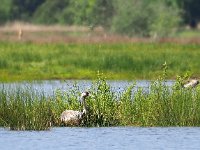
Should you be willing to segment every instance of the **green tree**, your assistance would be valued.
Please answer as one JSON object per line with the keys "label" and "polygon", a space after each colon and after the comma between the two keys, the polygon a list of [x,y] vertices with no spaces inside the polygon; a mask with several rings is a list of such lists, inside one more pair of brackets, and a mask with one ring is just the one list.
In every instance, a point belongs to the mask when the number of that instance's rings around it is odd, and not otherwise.
{"label": "green tree", "polygon": [[110,27],[110,26],[112,22],[112,18],[114,14],[114,1],[112,0],[96,0],[92,9],[92,12],[91,12],[89,20],[90,20],[91,25],[95,26],[100,25],[104,27]]}
{"label": "green tree", "polygon": [[58,1],[46,0],[37,10],[34,15],[34,21],[38,23],[42,23],[51,24],[53,23],[70,24],[87,25],[92,26],[103,25],[101,26],[107,27],[109,26],[112,20],[114,9],[112,2],[112,0],[62,0]]}
{"label": "green tree", "polygon": [[11,0],[1,0],[0,11],[0,24],[4,23],[10,19],[10,14],[11,4]]}
{"label": "green tree", "polygon": [[39,6],[44,2],[46,1],[44,0],[12,0],[11,5],[11,17],[13,20],[17,20],[30,21],[32,16],[38,7]]}
{"label": "green tree", "polygon": [[198,0],[177,0],[177,2],[179,6],[183,11],[184,12],[183,15],[184,20],[187,25],[188,23],[191,27],[195,28],[197,25],[197,24],[200,20],[200,1]]}
{"label": "green tree", "polygon": [[92,8],[94,4],[95,0],[75,0],[77,1],[71,0],[60,0],[58,1],[46,0],[46,2],[41,5],[35,13],[34,16],[34,21],[38,23],[53,24],[53,23],[70,24],[77,24],[84,25],[88,23],[88,17],[91,12]]}
{"label": "green tree", "polygon": [[115,11],[116,13],[113,19],[112,30],[123,34],[127,34],[131,36],[160,36],[158,37],[170,35],[178,25],[181,19],[180,20],[179,12],[178,8],[173,6],[168,6],[166,2],[163,0],[159,1],[159,0],[150,1],[146,0],[128,0],[124,1],[118,0],[115,6]]}
{"label": "green tree", "polygon": [[65,8],[62,13],[60,20],[60,22],[65,23],[69,23],[65,21],[69,18],[70,15],[73,18],[71,19],[73,24],[84,25],[88,25],[90,21],[89,20],[91,19],[89,19],[91,12],[92,14],[92,9],[96,0],[79,0],[73,1],[75,0],[70,0],[69,3],[69,7],[65,7]]}
{"label": "green tree", "polygon": [[178,6],[182,13],[182,16],[181,16],[184,22],[182,23],[187,24],[188,24],[192,27],[194,28],[198,25],[197,24],[200,20],[200,1],[198,0],[165,0],[168,5]]}

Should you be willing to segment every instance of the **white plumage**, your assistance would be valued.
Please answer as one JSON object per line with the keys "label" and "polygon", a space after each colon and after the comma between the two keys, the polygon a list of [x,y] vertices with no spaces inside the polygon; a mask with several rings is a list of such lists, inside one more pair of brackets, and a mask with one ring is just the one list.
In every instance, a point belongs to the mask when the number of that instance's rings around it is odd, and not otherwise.
{"label": "white plumage", "polygon": [[81,95],[81,102],[83,105],[83,109],[82,113],[81,111],[70,110],[66,110],[62,112],[61,117],[61,121],[65,123],[65,124],[74,125],[79,125],[81,122],[81,120],[83,117],[87,112],[85,98],[90,95],[89,94],[88,92],[83,92]]}
{"label": "white plumage", "polygon": [[182,87],[187,88],[191,87],[192,88],[198,85],[199,83],[199,81],[195,79],[193,79],[188,82],[189,83],[183,84],[185,85]]}

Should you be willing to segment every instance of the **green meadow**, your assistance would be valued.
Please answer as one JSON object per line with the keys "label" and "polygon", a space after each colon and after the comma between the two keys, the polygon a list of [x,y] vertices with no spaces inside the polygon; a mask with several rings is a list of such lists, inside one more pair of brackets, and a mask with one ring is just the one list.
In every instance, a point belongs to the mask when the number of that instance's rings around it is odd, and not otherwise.
{"label": "green meadow", "polygon": [[168,74],[167,78],[172,79],[176,78],[177,75],[181,75],[187,73],[195,77],[200,76],[200,68],[199,70],[200,63],[199,59],[200,53],[200,45],[196,44],[187,44],[165,43],[119,43],[94,43],[82,44],[78,43],[74,44],[66,43],[47,43],[39,44],[28,42],[0,42],[0,82],[7,82],[25,80],[62,79],[95,79],[98,72],[103,72],[107,79],[156,79],[158,75],[162,72],[162,64],[167,63],[168,67]]}

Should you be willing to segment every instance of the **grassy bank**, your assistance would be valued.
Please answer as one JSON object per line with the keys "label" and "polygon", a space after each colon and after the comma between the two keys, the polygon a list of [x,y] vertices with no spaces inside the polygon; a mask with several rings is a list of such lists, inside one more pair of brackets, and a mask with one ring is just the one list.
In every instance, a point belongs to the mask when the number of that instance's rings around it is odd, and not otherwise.
{"label": "grassy bank", "polygon": [[[168,87],[164,84],[164,80],[157,80],[151,83],[148,92],[141,88],[137,89],[134,88],[134,84],[126,89],[121,93],[116,93],[112,92],[109,86],[104,79],[101,78],[95,81],[91,87],[90,92],[93,96],[88,97],[87,102],[89,112],[84,119],[80,126],[90,127],[117,126],[143,126],[147,127],[152,126],[159,126],[163,127],[170,126],[200,126],[200,93],[199,86],[195,89],[185,89],[181,87],[181,79],[177,80],[173,87]],[[77,86],[74,86],[74,88],[68,91],[63,93],[59,91],[56,91],[54,96],[50,97],[45,97],[43,93],[39,93],[31,88],[23,89],[20,88],[16,91],[11,91],[1,87],[0,94],[0,126],[8,127],[12,130],[46,130],[53,126],[64,126],[60,121],[60,115],[63,110],[67,109],[80,110],[81,107],[78,101],[81,92]],[[136,91],[133,93],[133,88]]]}
{"label": "grassy bank", "polygon": [[162,71],[162,64],[166,61],[169,67],[168,78],[175,78],[177,74],[181,74],[185,71],[194,76],[200,75],[200,70],[198,69],[200,65],[199,57],[200,53],[200,45],[192,44],[149,43],[127,43],[97,44],[39,44],[16,42],[0,42],[0,81],[34,80],[49,79],[94,79],[98,71],[102,72],[106,75],[108,79],[154,79]]}

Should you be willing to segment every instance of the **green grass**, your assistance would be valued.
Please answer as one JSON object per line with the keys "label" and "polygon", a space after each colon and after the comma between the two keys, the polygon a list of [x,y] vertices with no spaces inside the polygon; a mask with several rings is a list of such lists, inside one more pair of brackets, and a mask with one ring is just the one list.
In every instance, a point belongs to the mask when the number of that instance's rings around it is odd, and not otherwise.
{"label": "green grass", "polygon": [[[173,87],[169,87],[164,84],[164,77],[151,83],[148,93],[142,88],[137,89],[133,95],[133,91],[135,84],[129,87],[122,92],[118,93],[112,92],[110,86],[107,84],[105,79],[100,77],[98,80],[94,81],[90,89],[91,96],[87,98],[87,103],[89,110],[88,114],[84,118],[80,126],[87,127],[121,126],[142,126],[146,127],[153,126],[158,126],[162,127],[171,126],[200,126],[200,88],[198,87],[194,89],[185,89],[181,87],[182,79],[179,77]],[[60,113],[66,109],[80,110],[81,107],[78,101],[81,92],[76,84],[75,84],[73,89],[67,89],[70,91],[66,92],[56,91],[54,96],[45,98],[44,93],[40,93],[30,88],[25,89],[19,88],[15,91],[6,90],[3,86],[0,91],[0,126],[8,127],[12,130],[47,130],[55,126],[64,126],[60,120]]]}
{"label": "green grass", "polygon": [[195,76],[200,75],[200,70],[198,69],[200,65],[199,57],[200,55],[200,45],[192,44],[173,44],[167,43],[163,44],[159,43],[124,43],[102,44],[49,44],[40,44],[15,42],[0,42],[0,81],[8,81],[31,80],[54,79],[95,79],[96,75],[98,71],[103,72],[108,79],[155,79],[161,72],[162,64],[166,61],[169,67],[168,74],[168,78],[175,78],[177,74],[182,74],[186,72]]}
{"label": "green grass", "polygon": [[175,37],[184,38],[196,38],[200,37],[200,33],[199,29],[184,29],[182,30],[181,30],[178,32],[177,33],[175,36]]}

